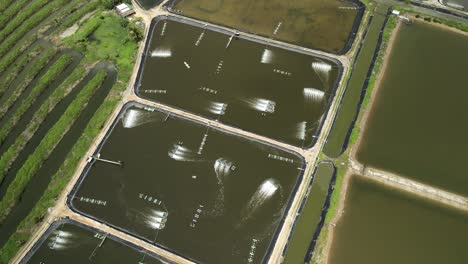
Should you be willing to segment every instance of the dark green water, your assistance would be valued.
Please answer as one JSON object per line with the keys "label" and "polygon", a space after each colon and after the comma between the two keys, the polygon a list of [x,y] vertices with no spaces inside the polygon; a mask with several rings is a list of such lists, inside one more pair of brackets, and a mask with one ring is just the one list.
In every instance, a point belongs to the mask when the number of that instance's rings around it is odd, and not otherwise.
{"label": "dark green water", "polygon": [[74,89],[65,99],[61,101],[49,115],[32,138],[25,149],[25,153],[28,154],[32,152],[42,138],[60,117],[74,98],[90,80],[94,77],[98,70],[103,68],[107,69],[108,74],[101,87],[95,93],[88,103],[88,105],[52,152],[49,157],[42,165],[38,172],[34,176],[22,194],[20,199],[7,217],[0,225],[0,248],[17,229],[18,224],[27,216],[43,194],[49,183],[52,176],[55,174],[66,158],[67,154],[82,134],[88,123],[96,111],[105,99],[115,82],[117,75],[115,67],[111,64],[107,62],[101,62],[94,67],[91,71]]}
{"label": "dark green water", "polygon": [[347,85],[346,91],[331,131],[324,146],[323,151],[328,157],[336,158],[344,151],[345,144],[349,135],[348,133],[354,124],[353,121],[355,119],[359,109],[359,103],[366,78],[375,52],[377,48],[377,43],[382,27],[384,24],[388,6],[384,5],[379,5],[374,13],[372,20],[367,32],[359,54],[356,59],[356,63],[349,81]]}
{"label": "dark green water", "polygon": [[302,207],[299,218],[294,228],[293,233],[286,252],[284,262],[285,264],[294,263],[305,263],[308,258],[311,243],[317,230],[317,226],[322,217],[323,207],[329,190],[330,182],[335,171],[334,165],[330,162],[325,163],[320,163],[316,170],[311,188]]}
{"label": "dark green water", "polygon": [[234,38],[228,47],[230,36],[220,33],[169,20],[162,20],[155,27],[142,74],[141,85],[137,90],[140,96],[198,114],[221,122],[300,147],[310,146],[313,141],[313,135],[317,133],[330,98],[334,92],[334,87],[338,77],[338,66],[331,61],[242,39]]}
{"label": "dark green water", "polygon": [[356,30],[355,24],[360,23],[360,14],[363,8],[359,8],[355,1],[325,0],[296,0],[292,1],[270,0],[176,0],[172,11],[184,15],[246,31],[297,44],[303,46],[335,53],[342,53]]}
{"label": "dark green water", "polygon": [[150,9],[156,6],[162,2],[162,0],[136,0],[137,4],[139,4],[142,8],[146,9]]}
{"label": "dark green water", "polygon": [[[129,108],[119,119],[100,151],[101,158],[124,161],[123,167],[101,162],[95,162],[77,192],[72,194],[72,205],[79,211],[135,234],[181,255],[202,263],[260,263],[264,257],[285,210],[292,191],[302,172],[304,165],[298,156],[273,147],[220,131],[177,117],[167,117],[166,113],[142,109],[140,105]],[[157,225],[167,218],[164,228]]]}
{"label": "dark green water", "polygon": [[345,212],[342,219],[336,224],[329,264],[392,264],[396,263],[427,264],[438,264],[442,263],[459,264],[468,263],[468,252],[466,248],[468,241],[468,214],[441,206],[425,200],[388,188],[353,175],[350,184],[345,205]]}
{"label": "dark green water", "polygon": [[27,263],[36,264],[60,264],[67,263],[72,264],[95,263],[109,264],[122,263],[147,264],[161,264],[168,263],[141,249],[137,249],[134,245],[120,241],[103,233],[85,226],[72,223],[54,223],[35,252],[30,252],[28,256],[19,263],[23,264]]}
{"label": "dark green water", "polygon": [[468,73],[468,37],[421,23],[415,23],[409,26],[403,26],[398,36],[383,80],[364,133],[362,143],[358,150],[357,157],[362,163],[398,173],[415,180],[457,193],[468,197],[468,179],[464,165],[468,160],[466,153],[468,146],[468,121],[467,117],[468,97]]}

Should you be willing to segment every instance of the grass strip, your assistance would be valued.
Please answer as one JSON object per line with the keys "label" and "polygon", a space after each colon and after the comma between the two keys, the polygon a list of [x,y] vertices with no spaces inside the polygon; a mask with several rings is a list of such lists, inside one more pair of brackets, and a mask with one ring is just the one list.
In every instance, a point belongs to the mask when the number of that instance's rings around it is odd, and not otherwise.
{"label": "grass strip", "polygon": [[[16,123],[20,120],[22,116],[29,108],[35,101],[40,94],[64,71],[67,66],[71,64],[72,60],[72,56],[65,54],[60,57],[39,79],[32,89],[27,98],[26,98],[2,127],[0,130],[0,142],[3,142],[6,136]],[[0,182],[2,178],[1,170],[0,171]]]}
{"label": "grass strip", "polygon": [[57,199],[74,174],[79,163],[92,144],[95,138],[100,132],[108,118],[121,98],[114,94],[114,96],[109,96],[102,104],[93,116],[79,139],[68,154],[64,162],[56,173],[52,177],[51,181],[41,198],[26,218],[22,220],[14,234],[13,233],[5,244],[0,250],[0,263],[7,263],[19,250],[30,237],[33,232],[34,227],[44,219],[48,208],[53,207]]}
{"label": "grass strip", "polygon": [[7,8],[14,0],[0,0],[0,12],[1,12]]}
{"label": "grass strip", "polygon": [[[46,19],[51,17],[51,15],[56,9],[60,7],[64,4],[65,0],[54,0],[50,3],[39,10],[33,15],[26,20],[22,21],[22,23],[16,27],[12,33],[8,35],[8,37],[1,43],[0,48],[0,57],[6,54],[21,38]],[[9,30],[0,32],[0,40],[5,38],[7,36],[2,36],[2,32],[3,33],[9,32],[7,31]],[[4,30],[12,24],[10,22]]]}
{"label": "grass strip", "polygon": [[56,49],[48,49],[36,60],[28,71],[24,78],[18,85],[13,92],[8,98],[0,107],[0,119],[2,119],[8,111],[19,98],[31,83],[39,74],[42,69],[52,60],[56,53]]}
{"label": "grass strip", "polygon": [[47,99],[36,112],[33,118],[24,131],[17,137],[15,141],[2,155],[0,159],[0,171],[7,171],[11,165],[29,141],[40,126],[45,120],[49,114],[62,99],[69,94],[79,81],[83,79],[85,75],[85,69],[79,65],[72,73]]}
{"label": "grass strip", "polygon": [[9,73],[4,78],[0,79],[0,97],[4,94],[5,90],[9,87],[15,78],[23,71],[26,66],[27,65],[33,61],[39,54],[43,52],[43,49],[40,47],[36,47],[25,55],[21,57],[18,61],[11,65]]}
{"label": "grass strip", "polygon": [[61,21],[59,25],[54,31],[55,32],[60,32],[70,27],[84,16],[89,13],[98,8],[100,4],[98,1],[93,1],[89,3],[88,3],[84,6],[78,10],[70,14],[65,20]]}
{"label": "grass strip", "polygon": [[7,21],[11,21],[14,16],[21,10],[23,9],[26,4],[30,2],[29,0],[19,0],[15,1],[10,5],[8,7],[5,11],[0,14],[0,29],[4,28],[4,26],[9,22]]}
{"label": "grass strip", "polygon": [[6,39],[7,36],[19,27],[24,22],[33,16],[33,14],[37,12],[43,7],[48,4],[52,0],[38,0],[29,5],[27,9],[26,7],[18,16],[16,16],[11,20],[8,23],[0,32],[0,42]]}
{"label": "grass strip", "polygon": [[61,117],[47,133],[39,145],[18,171],[15,178],[9,187],[4,197],[0,202],[0,222],[2,222],[19,199],[22,193],[31,179],[39,169],[44,161],[47,159],[52,151],[69,129],[80,114],[85,108],[89,100],[94,93],[102,84],[107,75],[106,70],[101,70],[91,79],[77,96],[77,97],[69,106],[65,112]]}
{"label": "grass strip", "polygon": [[[29,95],[22,103],[17,109],[13,115],[9,118],[5,124],[0,130],[0,138],[2,142],[13,128],[16,123],[20,120],[22,116],[29,108],[34,102],[40,93],[42,93],[63,71],[72,61],[72,57],[68,55],[64,55],[59,58],[55,64],[51,66],[47,72],[41,77]],[[8,163],[0,163],[0,182],[2,182],[8,169]],[[4,161],[1,158],[0,161]]]}
{"label": "grass strip", "polygon": [[24,51],[30,48],[30,47],[38,38],[37,34],[33,34],[33,35],[24,40],[20,45],[18,45],[8,52],[4,57],[0,58],[0,75],[2,75],[11,65]]}

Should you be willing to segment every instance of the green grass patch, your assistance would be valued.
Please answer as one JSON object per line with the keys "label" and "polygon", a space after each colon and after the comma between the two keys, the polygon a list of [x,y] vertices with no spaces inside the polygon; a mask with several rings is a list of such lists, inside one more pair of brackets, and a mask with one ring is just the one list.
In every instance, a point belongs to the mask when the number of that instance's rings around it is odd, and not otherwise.
{"label": "green grass patch", "polygon": [[126,20],[112,13],[97,15],[91,18],[73,35],[63,40],[65,44],[83,53],[87,61],[98,61],[109,60],[115,62],[119,71],[119,79],[128,81],[132,73],[135,61],[136,52],[138,48],[137,40],[132,32],[136,31],[134,24],[130,23]]}

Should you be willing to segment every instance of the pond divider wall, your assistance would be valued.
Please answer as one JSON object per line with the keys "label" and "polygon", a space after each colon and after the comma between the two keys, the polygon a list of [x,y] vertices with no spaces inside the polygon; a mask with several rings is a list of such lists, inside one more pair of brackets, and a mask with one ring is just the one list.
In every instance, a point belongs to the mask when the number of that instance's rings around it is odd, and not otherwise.
{"label": "pond divider wall", "polygon": [[[361,23],[362,18],[365,12],[366,6],[361,1],[357,0],[341,0],[341,1],[354,3],[359,11],[356,16],[350,33],[349,34],[348,39],[344,47],[340,52],[336,53],[314,48],[313,49],[331,54],[342,55],[346,54],[352,47]],[[163,8],[170,12],[170,13],[182,16],[202,22],[205,22],[216,25],[231,29],[233,31],[238,30],[232,27],[232,26],[221,23],[217,23],[201,20],[203,19],[182,14],[173,9],[176,4],[182,0],[170,0],[164,4]],[[273,39],[277,41],[293,45],[300,46],[296,43],[289,41],[277,39],[267,35],[257,34],[257,33],[245,30],[242,30],[243,32],[257,36],[267,38]]]}
{"label": "pond divider wall", "polygon": [[319,166],[323,164],[331,164],[333,168],[333,174],[331,177],[328,190],[327,195],[325,200],[321,212],[319,224],[315,227],[315,231],[311,241],[311,243],[304,258],[304,262],[305,264],[309,263],[312,256],[315,245],[322,228],[324,224],[325,217],[328,211],[330,204],[331,195],[336,181],[336,168],[332,162],[327,160],[319,162],[315,167],[313,173],[312,171],[312,176],[308,185],[307,191],[301,202],[300,208],[299,208],[286,244],[284,248],[282,253],[282,257],[285,257],[291,239],[295,230],[298,221],[306,204],[316,176]]}
{"label": "pond divider wall", "polygon": [[[356,123],[359,117],[360,110],[368,88],[368,84],[374,68],[379,53],[382,47],[383,35],[386,26],[392,10],[390,7],[387,12],[386,17],[381,29],[377,43],[372,60],[362,87],[361,95],[359,101],[357,105],[355,116],[349,127],[345,137],[340,155],[345,151],[348,146],[351,134]],[[341,108],[341,100],[339,108]],[[343,95],[342,99],[345,97]],[[353,67],[354,69],[354,64]]]}
{"label": "pond divider wall", "polygon": [[[298,177],[287,202],[279,223],[271,241],[263,258],[262,263],[267,263],[270,257],[279,235],[284,225],[285,219],[290,212],[291,207],[297,193],[297,191],[304,178],[304,174],[307,163],[303,156],[291,150],[266,142],[251,138],[229,131],[219,128],[212,128],[224,133],[249,140],[250,141],[276,148],[294,155],[301,159],[302,167],[302,171]],[[108,223],[105,221],[91,215],[82,212],[75,208],[72,203],[73,198],[84,181],[88,173],[92,167],[93,163],[87,163],[70,193],[67,196],[67,206],[74,212],[117,230],[131,236],[139,239],[147,243],[158,247],[173,254],[197,263],[197,261],[187,256],[182,255],[175,251],[162,245],[157,244],[150,240],[118,226]],[[129,102],[124,105],[101,141],[92,155],[97,155],[100,151],[112,133],[115,127],[127,109],[133,106],[136,107],[153,109],[161,113],[167,113],[168,115],[177,117],[191,123],[195,123],[204,126],[208,125],[197,120],[196,120],[160,109],[135,102]]]}
{"label": "pond divider wall", "polygon": [[[153,30],[160,21],[165,20],[173,21],[205,29],[224,34],[229,36],[234,34],[237,31],[233,30],[231,31],[197,22],[177,17],[164,15],[153,18],[148,33],[149,34],[146,40],[137,75],[134,86],[134,92],[138,97],[143,98],[139,92],[144,69],[153,34]],[[341,62],[337,59],[299,48],[295,48],[277,43],[272,43],[266,40],[256,38],[240,34],[237,38],[261,44],[295,52],[306,55],[330,61],[336,65],[333,66],[338,68],[337,76],[326,105],[326,109],[323,114],[325,118],[328,114],[344,72],[344,68]],[[166,106],[204,118],[209,120],[218,122],[217,120],[171,105],[156,101],[145,99]],[[313,147],[317,141],[317,139],[322,130],[325,119],[323,119],[320,124],[310,144],[303,147],[305,149],[309,149]],[[242,127],[238,127],[220,122],[222,124],[245,131]],[[289,145],[292,145],[277,139],[272,140]],[[259,135],[267,138],[267,136]],[[255,133],[250,131],[248,132]]]}
{"label": "pond divider wall", "polygon": [[[71,224],[90,231],[98,233],[104,233],[104,232],[94,227],[89,226],[77,221],[65,217],[58,220],[52,223],[48,228],[36,242],[33,246],[20,261],[19,264],[26,264],[34,254],[43,244],[48,238],[50,234],[56,230],[60,226],[66,224]],[[114,241],[129,247],[137,251],[151,256],[157,259],[163,260],[169,264],[177,264],[173,262],[166,259],[161,256],[157,255],[152,252],[132,243],[115,236],[111,234],[107,234],[106,238],[110,239]]]}

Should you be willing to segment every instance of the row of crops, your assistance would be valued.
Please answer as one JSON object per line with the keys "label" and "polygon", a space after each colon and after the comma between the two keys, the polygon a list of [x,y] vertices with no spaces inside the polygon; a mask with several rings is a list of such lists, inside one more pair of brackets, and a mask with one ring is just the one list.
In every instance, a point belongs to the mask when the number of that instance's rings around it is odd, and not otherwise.
{"label": "row of crops", "polygon": [[142,30],[105,9],[100,0],[0,0],[0,253],[0,263],[7,263],[30,237],[36,226],[40,223],[71,176],[77,165],[119,100],[119,96],[126,87],[132,71],[139,39],[133,37]]}

